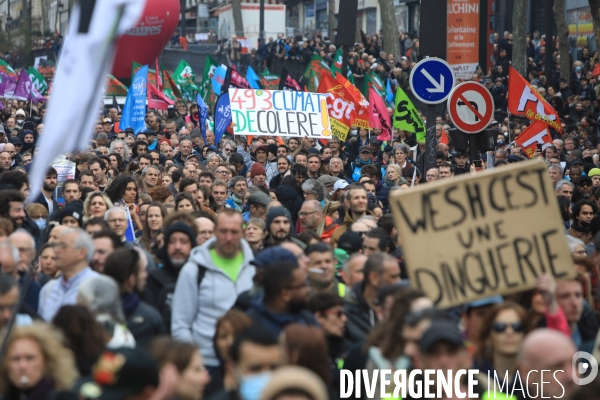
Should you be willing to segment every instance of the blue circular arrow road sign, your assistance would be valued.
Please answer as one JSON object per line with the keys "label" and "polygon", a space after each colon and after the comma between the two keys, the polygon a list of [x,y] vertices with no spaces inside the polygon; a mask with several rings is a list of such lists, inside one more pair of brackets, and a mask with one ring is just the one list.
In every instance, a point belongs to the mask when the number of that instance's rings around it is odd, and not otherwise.
{"label": "blue circular arrow road sign", "polygon": [[417,99],[426,104],[437,104],[445,101],[454,87],[455,79],[455,75],[451,67],[446,61],[439,58],[432,57],[424,59],[415,65],[410,74],[409,82],[411,90]]}

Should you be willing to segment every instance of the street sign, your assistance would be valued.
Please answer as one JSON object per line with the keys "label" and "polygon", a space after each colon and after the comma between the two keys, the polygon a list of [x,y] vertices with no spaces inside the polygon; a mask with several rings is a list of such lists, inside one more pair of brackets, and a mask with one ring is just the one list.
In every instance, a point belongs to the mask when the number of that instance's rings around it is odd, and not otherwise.
{"label": "street sign", "polygon": [[454,86],[455,78],[454,72],[448,63],[440,58],[430,57],[423,60],[416,64],[410,73],[409,82],[411,90],[417,99],[426,104],[436,104],[441,103],[447,99]]}
{"label": "street sign", "polygon": [[492,120],[494,112],[494,102],[491,93],[482,85],[476,82],[465,82],[456,86],[452,91],[448,99],[447,106],[450,118],[454,125],[460,130],[467,133],[477,133],[484,130]]}

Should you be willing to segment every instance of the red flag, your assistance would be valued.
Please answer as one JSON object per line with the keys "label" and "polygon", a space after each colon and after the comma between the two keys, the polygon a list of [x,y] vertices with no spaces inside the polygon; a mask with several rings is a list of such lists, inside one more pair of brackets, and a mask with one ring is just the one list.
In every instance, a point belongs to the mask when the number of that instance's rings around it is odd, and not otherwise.
{"label": "red flag", "polygon": [[512,114],[520,116],[524,116],[530,120],[535,121],[541,121],[554,129],[562,133],[562,129],[560,119],[557,113],[549,103],[539,95],[539,94],[519,73],[511,67],[509,68],[508,111]]}
{"label": "red flag", "polygon": [[174,104],[174,101],[168,98],[160,91],[153,85],[148,81],[148,88],[147,92],[148,106],[149,109],[154,109],[167,110],[168,106]]}
{"label": "red flag", "polygon": [[541,121],[535,121],[528,127],[515,139],[515,143],[524,151],[529,158],[533,158],[537,145],[540,144],[552,143],[552,139],[547,125]]}
{"label": "red flag", "polygon": [[353,123],[356,127],[370,129],[369,122],[368,123],[369,104],[362,94],[358,88],[351,83],[341,74],[337,74],[336,79],[348,92],[352,97],[355,106],[357,111],[357,116]]}
{"label": "red flag", "polygon": [[369,125],[373,128],[379,128],[383,130],[381,134],[377,136],[377,140],[384,141],[392,140],[392,131],[389,112],[383,100],[374,88],[369,88],[370,109],[369,114]]}
{"label": "red flag", "polygon": [[162,83],[162,79],[160,67],[158,62],[158,58],[156,58],[155,63],[156,81],[157,85],[157,89],[160,91],[162,91],[163,84]]}
{"label": "red flag", "polygon": [[319,84],[317,92],[327,94],[326,102],[327,102],[328,113],[330,117],[331,128],[333,135],[339,138],[342,143],[345,142],[348,132],[356,116],[356,110],[350,96],[340,83],[339,83],[328,74],[324,74]]}

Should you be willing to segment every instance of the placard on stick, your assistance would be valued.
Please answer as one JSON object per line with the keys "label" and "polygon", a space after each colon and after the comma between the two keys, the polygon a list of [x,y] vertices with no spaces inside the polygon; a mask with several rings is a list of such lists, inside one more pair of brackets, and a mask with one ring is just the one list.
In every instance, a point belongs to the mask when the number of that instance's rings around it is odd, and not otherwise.
{"label": "placard on stick", "polygon": [[408,274],[413,286],[421,289],[440,307],[449,307],[498,294],[506,295],[535,287],[537,276],[545,272],[558,280],[576,276],[555,194],[544,163],[540,159],[524,162],[474,175],[468,175],[427,184],[411,190],[396,192],[391,201],[395,223],[400,235]]}
{"label": "placard on stick", "polygon": [[230,88],[229,91],[234,131],[236,135],[296,136],[330,139],[331,135],[330,121],[327,108],[326,94],[307,92],[299,92],[287,90],[237,89]]}

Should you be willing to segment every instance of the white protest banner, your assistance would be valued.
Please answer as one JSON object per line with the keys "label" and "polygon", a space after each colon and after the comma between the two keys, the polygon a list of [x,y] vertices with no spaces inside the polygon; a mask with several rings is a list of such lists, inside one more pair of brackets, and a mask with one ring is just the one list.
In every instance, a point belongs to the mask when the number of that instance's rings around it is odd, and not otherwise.
{"label": "white protest banner", "polygon": [[57,159],[52,163],[52,167],[56,168],[57,174],[57,180],[60,185],[67,180],[71,179],[75,179],[76,167],[76,163],[69,160],[65,158],[61,159]]}
{"label": "white protest banner", "polygon": [[330,139],[331,135],[330,121],[327,109],[326,94],[307,92],[300,92],[285,90],[237,89],[230,88],[229,90],[232,118],[234,124],[234,133],[238,135],[295,136]]}
{"label": "white protest banner", "polygon": [[449,307],[498,294],[506,295],[535,287],[537,277],[544,273],[560,279],[576,276],[554,190],[543,161],[536,159],[473,175],[469,174],[420,186],[414,189],[398,192],[390,198],[395,221],[402,243],[407,272],[413,286],[421,289],[440,307]]}

